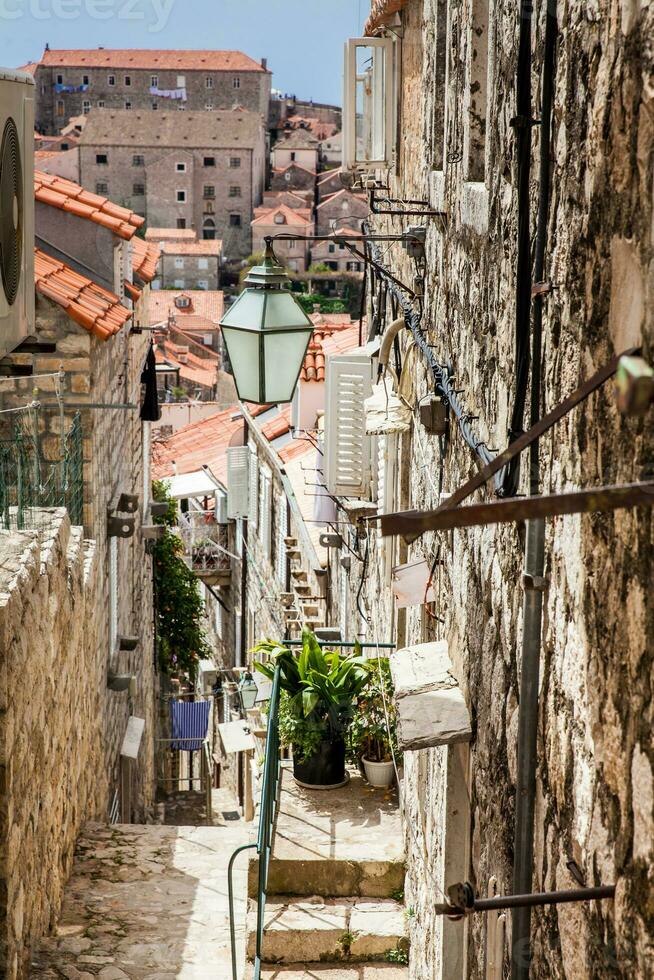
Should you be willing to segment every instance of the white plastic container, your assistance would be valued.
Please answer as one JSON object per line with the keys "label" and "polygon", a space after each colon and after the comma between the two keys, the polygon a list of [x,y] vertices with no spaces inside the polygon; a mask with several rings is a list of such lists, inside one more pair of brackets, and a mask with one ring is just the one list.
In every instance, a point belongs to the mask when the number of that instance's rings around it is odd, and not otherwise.
{"label": "white plastic container", "polygon": [[386,788],[393,784],[394,777],[394,767],[392,761],[384,762],[376,762],[368,760],[364,756],[363,762],[366,778],[371,786],[379,788]]}

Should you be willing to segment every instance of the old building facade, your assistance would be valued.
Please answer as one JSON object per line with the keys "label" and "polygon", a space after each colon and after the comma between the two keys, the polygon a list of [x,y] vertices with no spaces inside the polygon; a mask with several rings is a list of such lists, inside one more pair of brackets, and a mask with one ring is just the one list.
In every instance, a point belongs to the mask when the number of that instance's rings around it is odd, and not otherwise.
{"label": "old building facade", "polygon": [[238,106],[267,118],[271,84],[271,75],[264,60],[260,63],[238,51],[194,51],[119,49],[54,50],[47,47],[33,71],[36,87],[36,127],[39,133],[58,134],[71,117],[89,113],[92,109],[169,111],[180,107],[193,112],[231,109]]}
{"label": "old building facade", "polygon": [[[361,436],[363,480],[352,478],[350,494],[335,473],[326,472],[327,487],[339,498],[338,521],[351,521],[348,544],[358,554],[341,589],[341,563],[331,566],[332,621],[342,621],[349,634],[396,644],[408,664],[413,644],[442,643],[471,725],[430,748],[405,752],[403,789],[408,867],[406,901],[411,906],[412,978],[527,976],[542,978],[622,978],[651,975],[654,923],[648,901],[653,834],[651,675],[651,509],[549,518],[545,526],[539,710],[536,733],[533,863],[526,890],[541,891],[616,883],[615,900],[533,908],[530,941],[513,948],[516,918],[474,914],[454,922],[435,913],[450,884],[468,879],[479,896],[513,893],[526,856],[515,853],[516,787],[524,758],[521,676],[525,647],[525,526],[511,523],[423,534],[409,546],[400,536],[382,538],[370,515],[438,506],[509,441],[517,389],[515,355],[520,112],[515,91],[521,21],[517,8],[493,4],[375,0],[367,27],[370,36],[389,38],[397,86],[387,88],[395,119],[388,170],[375,174],[397,216],[370,217],[371,231],[397,235],[420,223],[426,228],[425,258],[418,266],[397,243],[373,254],[406,287],[403,293],[432,359],[431,368],[403,329],[398,370],[406,366],[402,393],[414,414],[392,434]],[[546,13],[558,18],[558,35],[549,50],[554,56],[550,166],[550,194],[543,280],[556,286],[542,301],[542,388],[533,413],[541,417],[614,356],[636,346],[651,354],[653,322],[648,283],[652,260],[652,107],[651,11],[601,3],[591,16],[582,5],[540,5],[533,16],[531,79],[534,116],[547,125]],[[612,384],[606,384],[567,415],[539,444],[540,493],[639,480],[653,449],[647,423],[618,414]],[[395,608],[391,579],[394,565],[424,563],[423,589],[408,608]],[[538,126],[532,128],[530,239],[535,241],[542,139]],[[422,425],[417,406],[436,391],[449,408],[444,429]],[[387,326],[398,315],[397,296],[376,292],[374,311]],[[354,365],[368,394],[377,375],[374,355],[369,370]],[[529,494],[531,469],[524,453],[517,490]],[[517,428],[529,428],[529,397]],[[410,199],[425,215],[402,215]],[[411,297],[415,275],[425,278],[418,297]],[[474,500],[494,499],[492,482]],[[441,388],[448,371],[456,383]]]}
{"label": "old building facade", "polygon": [[89,190],[122,202],[144,217],[151,226],[195,230],[198,239],[218,239],[222,241],[225,260],[237,260],[250,254],[250,224],[254,208],[260,203],[264,185],[266,161],[266,140],[264,120],[259,113],[238,110],[207,113],[94,110],[87,120],[80,143],[80,182]]}

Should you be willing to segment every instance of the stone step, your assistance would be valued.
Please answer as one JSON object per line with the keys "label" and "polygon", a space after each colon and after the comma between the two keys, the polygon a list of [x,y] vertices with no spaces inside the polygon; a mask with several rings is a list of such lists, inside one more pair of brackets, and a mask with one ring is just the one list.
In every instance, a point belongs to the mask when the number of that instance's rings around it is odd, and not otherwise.
{"label": "stone step", "polygon": [[[407,947],[405,914],[403,906],[392,899],[338,898],[322,898],[315,896],[303,900],[293,896],[271,895],[267,899],[264,924],[263,958],[265,962],[291,964],[304,963],[383,961],[390,950]],[[247,954],[250,959],[254,958],[256,945],[256,903],[251,900],[247,928]]]}
{"label": "stone step", "polygon": [[[263,966],[261,973],[261,980],[408,980],[408,967],[388,963],[370,962],[359,964],[296,964],[276,966]],[[247,980],[251,980],[253,973],[251,965],[249,970],[246,974]]]}

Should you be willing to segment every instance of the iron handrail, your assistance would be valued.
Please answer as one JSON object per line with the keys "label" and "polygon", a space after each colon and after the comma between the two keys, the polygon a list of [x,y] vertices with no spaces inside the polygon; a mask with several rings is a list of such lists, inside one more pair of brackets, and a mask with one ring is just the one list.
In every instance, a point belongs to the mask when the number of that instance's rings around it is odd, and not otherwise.
{"label": "iron handrail", "polygon": [[243,851],[256,848],[258,857],[257,922],[253,980],[260,980],[262,961],[265,914],[269,869],[274,840],[281,771],[279,730],[280,666],[275,669],[270,697],[263,772],[259,806],[259,824],[256,844],[242,845],[233,852],[228,865],[228,890],[232,963],[232,980],[238,980],[236,954],[233,883],[233,866],[235,858]]}

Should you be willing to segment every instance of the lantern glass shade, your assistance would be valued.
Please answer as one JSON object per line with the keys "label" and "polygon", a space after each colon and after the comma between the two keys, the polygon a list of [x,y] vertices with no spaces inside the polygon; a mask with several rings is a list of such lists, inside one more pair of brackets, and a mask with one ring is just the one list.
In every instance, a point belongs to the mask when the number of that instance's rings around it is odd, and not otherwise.
{"label": "lantern glass shade", "polygon": [[243,710],[246,710],[254,708],[256,701],[258,690],[256,683],[249,672],[244,675],[239,684],[239,693]]}
{"label": "lantern glass shade", "polygon": [[311,321],[290,291],[281,287],[285,279],[281,267],[266,259],[263,266],[253,269],[246,280],[256,284],[244,290],[222,319],[221,330],[231,365],[238,394],[241,400],[262,404],[286,403],[292,399],[313,328]]}

